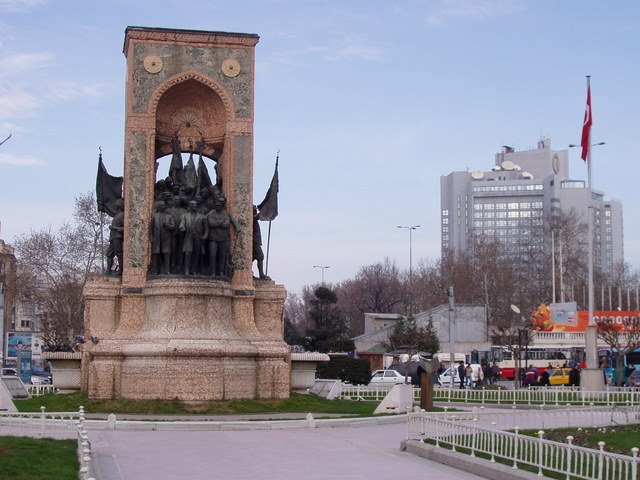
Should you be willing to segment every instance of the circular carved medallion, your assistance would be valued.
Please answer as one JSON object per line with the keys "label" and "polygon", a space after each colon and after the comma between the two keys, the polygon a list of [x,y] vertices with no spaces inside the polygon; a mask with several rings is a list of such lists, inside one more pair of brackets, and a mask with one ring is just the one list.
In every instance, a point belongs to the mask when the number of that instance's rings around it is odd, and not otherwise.
{"label": "circular carved medallion", "polygon": [[236,77],[240,72],[240,66],[239,62],[233,59],[226,59],[222,65],[222,71],[226,77]]}
{"label": "circular carved medallion", "polygon": [[163,67],[163,61],[158,55],[152,54],[146,57],[143,62],[145,70],[149,72],[154,74],[160,72]]}

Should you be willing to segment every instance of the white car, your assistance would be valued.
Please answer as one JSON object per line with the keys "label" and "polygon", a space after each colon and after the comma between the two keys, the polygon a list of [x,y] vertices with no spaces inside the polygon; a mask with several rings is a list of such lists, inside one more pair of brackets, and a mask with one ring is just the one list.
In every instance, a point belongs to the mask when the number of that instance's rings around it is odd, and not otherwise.
{"label": "white car", "polygon": [[[438,381],[438,385],[446,387],[451,385],[451,368],[447,368],[443,373],[439,375]],[[460,379],[458,373],[458,367],[457,365],[453,367],[454,379],[454,387],[459,387]],[[473,378],[477,378],[478,369],[482,366],[478,364],[471,364],[473,372]]]}
{"label": "white car", "polygon": [[[370,380],[370,384],[398,384],[405,383],[405,376],[401,374],[395,370],[385,369],[387,370],[378,370],[374,372]],[[410,376],[406,381],[409,383],[411,382]]]}

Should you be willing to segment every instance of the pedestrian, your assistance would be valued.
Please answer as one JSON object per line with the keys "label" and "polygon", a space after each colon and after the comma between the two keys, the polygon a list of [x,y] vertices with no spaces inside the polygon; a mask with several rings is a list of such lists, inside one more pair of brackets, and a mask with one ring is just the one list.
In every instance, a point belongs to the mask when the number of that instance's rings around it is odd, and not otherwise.
{"label": "pedestrian", "polygon": [[499,369],[495,361],[494,361],[491,366],[490,370],[491,376],[491,381],[493,384],[497,383],[499,371]]}
{"label": "pedestrian", "polygon": [[484,385],[484,378],[485,380],[484,372],[482,367],[479,367],[477,370],[477,376],[478,378],[477,385],[480,386]]}
{"label": "pedestrian", "polygon": [[460,389],[464,389],[465,385],[465,371],[464,362],[460,361],[458,367],[458,374],[460,382],[460,386],[459,387]]}
{"label": "pedestrian", "polygon": [[548,368],[542,373],[540,382],[542,386],[550,386],[550,376],[549,371],[552,369]]}
{"label": "pedestrian", "polygon": [[472,380],[473,370],[469,362],[467,365],[464,371],[465,379],[465,385],[470,388],[472,387]]}

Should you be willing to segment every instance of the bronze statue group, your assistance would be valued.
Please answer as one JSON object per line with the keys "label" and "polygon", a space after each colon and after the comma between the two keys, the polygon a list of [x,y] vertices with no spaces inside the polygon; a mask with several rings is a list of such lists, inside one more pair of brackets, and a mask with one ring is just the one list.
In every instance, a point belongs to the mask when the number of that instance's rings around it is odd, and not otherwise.
{"label": "bronze statue group", "polygon": [[[235,231],[236,240],[240,229],[239,224],[227,210],[226,199],[221,193],[222,179],[216,174],[216,183],[212,184],[202,157],[202,145],[200,145],[200,157],[197,172],[193,160],[193,151],[187,164],[183,169],[179,139],[172,140],[173,153],[169,174],[165,179],[158,180],[155,185],[153,212],[150,224],[149,233],[152,249],[152,260],[149,271],[150,275],[205,275],[220,279],[230,279],[233,273],[233,249],[231,245],[231,226]],[[115,213],[110,228],[109,246],[107,252],[107,274],[121,274],[124,227],[123,201],[120,197],[114,204]],[[253,208],[253,258],[257,263],[260,278],[267,279],[262,267],[264,256],[262,249],[257,207]],[[114,271],[114,258],[118,259],[118,267]]]}

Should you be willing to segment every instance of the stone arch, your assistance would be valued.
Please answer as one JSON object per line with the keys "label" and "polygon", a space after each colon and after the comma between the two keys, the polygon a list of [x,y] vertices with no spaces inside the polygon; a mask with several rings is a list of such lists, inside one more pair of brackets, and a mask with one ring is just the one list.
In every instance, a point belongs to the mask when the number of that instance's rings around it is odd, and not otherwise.
{"label": "stone arch", "polygon": [[198,142],[204,140],[203,154],[217,161],[222,154],[229,122],[235,118],[233,102],[224,89],[218,82],[195,71],[191,70],[169,78],[158,87],[151,98],[149,113],[155,121],[155,145],[154,160],[171,153],[171,139],[177,134],[181,141],[182,151],[196,150]]}

